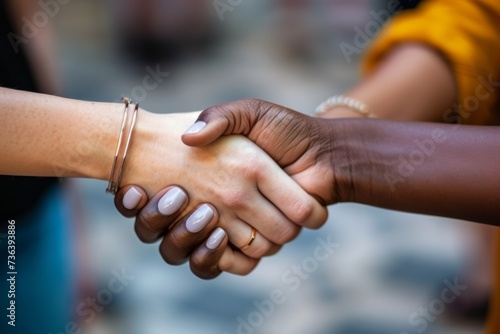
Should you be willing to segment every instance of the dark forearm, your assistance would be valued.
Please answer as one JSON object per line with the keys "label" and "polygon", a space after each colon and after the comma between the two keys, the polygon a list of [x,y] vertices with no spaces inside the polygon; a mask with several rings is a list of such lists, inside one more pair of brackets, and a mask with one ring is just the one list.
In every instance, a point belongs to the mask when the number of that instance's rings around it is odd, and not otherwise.
{"label": "dark forearm", "polygon": [[391,209],[472,220],[500,226],[500,127],[484,127],[422,123],[411,123],[371,120],[356,120],[329,121],[334,142],[332,158],[340,200],[357,202]]}

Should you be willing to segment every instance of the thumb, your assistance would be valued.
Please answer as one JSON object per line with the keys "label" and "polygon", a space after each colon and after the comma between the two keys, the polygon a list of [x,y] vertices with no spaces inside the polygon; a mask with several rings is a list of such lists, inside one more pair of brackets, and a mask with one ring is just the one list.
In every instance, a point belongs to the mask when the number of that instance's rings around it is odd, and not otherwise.
{"label": "thumb", "polygon": [[182,141],[189,146],[203,146],[211,143],[223,135],[236,134],[240,134],[247,135],[252,129],[258,119],[258,113],[259,107],[257,104],[261,101],[250,99],[246,99],[227,103],[209,108],[203,111],[199,116],[196,122],[188,128],[182,136]]}
{"label": "thumb", "polygon": [[[189,146],[204,146],[209,144],[213,142],[225,133],[230,124],[226,118],[215,117],[211,117],[211,114],[205,115],[201,114],[195,123],[188,128],[184,133],[181,138],[184,143]],[[210,118],[215,118],[209,121]]]}

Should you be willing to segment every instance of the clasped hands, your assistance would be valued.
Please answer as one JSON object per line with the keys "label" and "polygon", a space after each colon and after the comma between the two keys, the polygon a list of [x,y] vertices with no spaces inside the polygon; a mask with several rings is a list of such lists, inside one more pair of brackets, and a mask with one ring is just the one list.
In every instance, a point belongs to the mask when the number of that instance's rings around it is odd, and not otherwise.
{"label": "clasped hands", "polygon": [[217,277],[222,271],[243,275],[252,271],[262,257],[276,253],[282,245],[292,240],[299,234],[301,227],[318,228],[323,225],[327,217],[326,205],[339,202],[339,187],[334,187],[336,174],[332,165],[331,148],[333,140],[330,128],[324,125],[325,120],[316,119],[265,101],[251,99],[228,103],[207,109],[200,114],[196,113],[161,115],[145,113],[137,126],[122,183],[127,186],[122,187],[115,197],[115,206],[126,217],[136,216],[135,231],[143,242],[154,242],[161,238],[160,253],[167,263],[177,265],[189,260],[191,269],[197,276],[207,279]]}

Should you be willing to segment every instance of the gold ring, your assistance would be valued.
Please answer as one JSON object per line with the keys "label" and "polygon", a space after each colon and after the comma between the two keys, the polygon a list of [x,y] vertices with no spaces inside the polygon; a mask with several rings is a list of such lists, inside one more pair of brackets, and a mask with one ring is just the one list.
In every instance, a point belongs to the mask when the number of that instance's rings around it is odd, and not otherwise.
{"label": "gold ring", "polygon": [[249,248],[254,241],[256,237],[256,229],[254,228],[252,228],[251,233],[251,235],[249,239],[245,245],[241,248],[241,250],[245,250],[245,249]]}

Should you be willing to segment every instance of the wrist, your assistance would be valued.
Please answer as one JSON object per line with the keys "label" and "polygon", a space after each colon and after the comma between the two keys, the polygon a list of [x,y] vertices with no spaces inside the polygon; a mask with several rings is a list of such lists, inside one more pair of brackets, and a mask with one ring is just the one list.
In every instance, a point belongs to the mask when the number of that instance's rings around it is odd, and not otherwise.
{"label": "wrist", "polygon": [[80,126],[74,130],[80,134],[75,134],[77,139],[67,156],[59,167],[61,171],[62,176],[72,176],[85,177],[103,180],[108,180],[110,173],[118,139],[123,112],[123,104],[115,103],[107,103],[79,102],[78,110],[81,110],[78,114]]}
{"label": "wrist", "polygon": [[[146,178],[146,175],[152,175],[160,172],[153,169],[156,165],[153,160],[163,159],[165,154],[158,150],[157,146],[171,147],[173,142],[171,123],[168,121],[169,115],[162,117],[160,115],[151,113],[141,109],[138,114],[136,124],[130,143],[126,159],[124,163],[121,182],[118,187],[129,184],[139,184],[149,193],[151,186]],[[164,171],[166,175],[165,178],[170,174],[169,171]]]}
{"label": "wrist", "polygon": [[348,138],[344,132],[343,124],[345,124],[345,120],[335,119],[331,119],[323,121],[327,129],[326,131],[328,140],[329,164],[333,172],[333,183],[331,186],[333,199],[332,203],[349,202],[351,197],[351,175],[349,158],[349,145]]}
{"label": "wrist", "polygon": [[340,119],[327,121],[331,143],[330,150],[330,163],[332,167],[334,176],[333,192],[336,202],[351,202],[364,203],[366,198],[372,193],[373,176],[376,168],[373,164],[370,153],[372,142],[371,138],[374,134],[366,134],[370,129],[370,125],[373,121],[361,119],[354,119]]}
{"label": "wrist", "polygon": [[[154,114],[141,109],[138,114],[136,126],[130,142],[129,150],[127,156],[124,166],[122,180],[120,186],[131,184],[138,184],[142,186],[148,194],[152,194],[164,186],[178,182],[182,177],[185,172],[184,159],[185,161],[185,151],[190,148],[183,144],[180,137],[187,127],[193,124],[199,113],[165,114]],[[158,181],[163,182],[158,185]]]}

